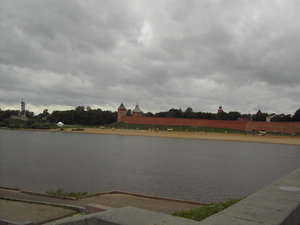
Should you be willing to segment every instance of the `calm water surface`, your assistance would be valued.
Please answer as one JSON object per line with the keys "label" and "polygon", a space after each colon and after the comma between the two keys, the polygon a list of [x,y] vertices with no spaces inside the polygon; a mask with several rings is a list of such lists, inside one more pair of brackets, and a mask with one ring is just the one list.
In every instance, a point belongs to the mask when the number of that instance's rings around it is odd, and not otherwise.
{"label": "calm water surface", "polygon": [[218,141],[168,138],[89,134],[50,132],[7,130],[0,130],[0,185],[7,187],[16,187],[27,190],[42,192],[51,189],[63,188],[67,190],[97,192],[117,190],[182,199],[209,202],[217,202],[233,198],[243,197],[253,193],[279,178],[299,167],[300,163],[300,146]]}

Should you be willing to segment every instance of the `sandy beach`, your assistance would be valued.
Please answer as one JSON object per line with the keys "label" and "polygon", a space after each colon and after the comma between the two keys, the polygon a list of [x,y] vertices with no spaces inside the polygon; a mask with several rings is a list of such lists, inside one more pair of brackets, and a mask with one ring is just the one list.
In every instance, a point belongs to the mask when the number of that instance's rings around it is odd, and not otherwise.
{"label": "sandy beach", "polygon": [[155,132],[143,130],[137,130],[115,129],[116,130],[108,129],[88,128],[84,128],[84,131],[72,131],[72,128],[65,128],[64,131],[56,130],[50,130],[57,132],[71,132],[100,134],[115,135],[143,136],[158,137],[176,138],[197,139],[213,140],[230,141],[247,142],[264,143],[279,144],[296,145],[300,145],[300,136],[295,137],[287,136],[280,136],[266,135],[266,136],[247,134],[248,135],[242,134],[236,134],[214,133],[201,133],[183,132],[163,131]]}

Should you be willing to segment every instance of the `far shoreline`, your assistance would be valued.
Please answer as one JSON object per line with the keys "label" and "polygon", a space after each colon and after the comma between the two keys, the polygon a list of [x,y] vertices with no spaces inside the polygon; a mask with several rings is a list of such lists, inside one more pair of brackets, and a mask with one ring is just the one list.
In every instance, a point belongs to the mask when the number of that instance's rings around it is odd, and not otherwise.
{"label": "far shoreline", "polygon": [[64,130],[52,129],[48,131],[59,132],[84,133],[93,134],[119,135],[132,136],[158,137],[173,138],[195,139],[204,140],[229,141],[241,142],[264,143],[275,144],[296,145],[300,145],[300,137],[282,136],[268,135],[264,136],[260,135],[245,134],[211,133],[187,132],[162,131],[155,132],[144,130],[113,129],[86,128],[82,131],[71,131],[75,128],[68,128],[64,127]]}
{"label": "far shoreline", "polygon": [[[204,140],[227,141],[241,142],[260,143],[276,144],[293,145],[300,145],[300,136],[293,137],[291,136],[282,136],[264,135],[266,136],[258,135],[252,135],[251,133],[245,134],[211,133],[187,132],[165,131],[160,131],[156,132],[144,130],[115,129],[86,128],[82,128],[85,130],[74,130],[74,128],[63,127],[62,126],[63,130],[57,129],[51,129],[47,130],[39,129],[19,129],[17,130],[30,131],[60,132],[63,133],[67,132],[70,133],[79,133],[94,134],[115,135],[134,136],[157,137],[172,138],[195,139]],[[12,128],[8,130],[13,130]]]}

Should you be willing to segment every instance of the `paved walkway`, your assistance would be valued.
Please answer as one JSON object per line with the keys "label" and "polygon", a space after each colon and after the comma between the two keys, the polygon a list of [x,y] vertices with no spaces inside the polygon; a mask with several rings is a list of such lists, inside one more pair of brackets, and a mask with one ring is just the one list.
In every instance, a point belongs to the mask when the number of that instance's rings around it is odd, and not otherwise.
{"label": "paved walkway", "polygon": [[[39,223],[51,220],[52,219],[61,218],[67,216],[71,213],[76,214],[76,211],[72,209],[61,208],[62,206],[73,207],[83,210],[86,204],[95,203],[115,208],[119,208],[127,206],[131,206],[152,211],[168,214],[183,210],[187,210],[201,207],[208,204],[204,203],[180,200],[144,195],[116,191],[101,193],[79,199],[63,198],[55,197],[44,194],[30,192],[26,192],[21,190],[0,188],[0,219],[2,219],[14,222],[20,222],[25,220],[29,220],[35,223]],[[16,199],[28,202],[34,203],[36,204],[30,204],[22,202],[12,202],[11,199]],[[46,203],[48,205],[40,204],[36,203]],[[53,207],[54,205],[61,207]]]}
{"label": "paved walkway", "polygon": [[[15,201],[11,201],[0,199],[0,220],[4,220],[16,223],[19,222],[30,221],[36,224],[44,223],[63,218],[77,214],[80,214],[75,210],[60,207],[56,207],[42,204],[35,204],[23,202]],[[0,224],[4,224],[1,221]]]}

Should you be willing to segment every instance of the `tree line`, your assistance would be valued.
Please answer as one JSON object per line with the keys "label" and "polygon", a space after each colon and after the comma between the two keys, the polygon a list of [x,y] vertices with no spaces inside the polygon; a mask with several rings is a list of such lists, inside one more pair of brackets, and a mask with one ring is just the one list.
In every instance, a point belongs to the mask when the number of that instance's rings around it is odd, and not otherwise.
{"label": "tree line", "polygon": [[[50,114],[46,108],[41,114],[35,115],[31,111],[26,111],[25,114],[27,118],[32,119],[43,121],[48,121],[52,123],[56,123],[60,121],[66,124],[98,125],[105,125],[113,123],[117,121],[117,112],[113,111],[97,109],[91,109],[90,107],[78,106],[75,109],[62,111],[56,110]],[[293,122],[300,121],[300,108],[296,111],[294,115],[286,115],[282,114],[278,115],[259,112],[255,114],[242,114],[236,111],[226,112],[210,113],[212,112],[194,112],[192,108],[188,107],[185,111],[178,109],[173,108],[167,111],[163,111],[155,113],[149,112],[143,114],[143,116],[150,117],[158,117],[181,118],[193,118],[197,119],[220,120],[237,120],[240,118],[246,118],[253,121],[266,121],[267,116],[273,116],[271,120],[273,122]],[[0,114],[0,121],[2,122],[6,119],[10,118],[12,115],[16,116],[20,115],[20,110],[8,110],[2,111],[1,109]],[[128,109],[126,116],[132,116],[132,110]]]}
{"label": "tree line", "polygon": [[[114,112],[107,110],[104,111],[100,109],[91,109],[90,107],[84,108],[84,106],[79,106],[74,109],[75,110],[57,111],[53,111],[51,115],[48,115],[48,119],[49,121],[54,123],[60,121],[66,124],[73,124],[92,125],[104,125],[113,123],[117,121],[117,112]],[[42,115],[40,116],[44,116],[46,115]]]}
{"label": "tree line", "polygon": [[[42,113],[35,116],[33,112],[25,111],[25,114],[28,119],[32,119],[27,123],[33,123],[34,120],[38,121],[42,123],[45,122],[56,123],[60,121],[66,124],[71,124],[94,125],[104,125],[113,123],[117,121],[117,112],[114,112],[107,110],[104,111],[100,109],[92,109],[89,107],[85,108],[84,106],[79,106],[74,109],[61,111],[59,110],[52,111],[51,115],[48,111],[48,109],[44,109]],[[21,114],[20,110],[7,110],[3,111],[0,111],[0,122],[6,121],[4,124],[8,123],[7,119],[11,118],[11,116],[17,116]],[[31,126],[32,124],[27,124]]]}
{"label": "tree line", "polygon": [[[173,108],[168,111],[160,112],[154,114],[150,112],[149,112],[143,115],[145,116],[154,117],[160,117],[183,118],[194,118],[198,119],[219,120],[230,120],[247,119],[253,121],[266,121],[266,117],[272,116],[271,122],[293,122],[300,121],[300,108],[296,111],[294,115],[286,115],[282,114],[278,115],[275,115],[275,113],[270,114],[261,112],[260,110],[255,114],[240,114],[242,113],[236,111],[224,112],[224,111],[216,113],[206,112],[194,112],[192,108],[188,107],[184,112],[180,109],[175,109]],[[129,116],[131,115],[131,111],[128,110],[127,115]]]}
{"label": "tree line", "polygon": [[[192,108],[188,107],[184,112],[180,109],[175,109],[173,108],[168,111],[159,112],[154,114],[150,112],[144,114],[144,116],[153,117],[160,117],[181,118],[191,118],[200,119],[219,120],[236,120],[242,117],[245,118],[251,119],[251,114],[242,114],[238,112],[234,111],[230,112],[221,112],[217,113],[205,112],[194,112]],[[127,112],[127,115],[131,116],[130,115],[131,111]]]}

